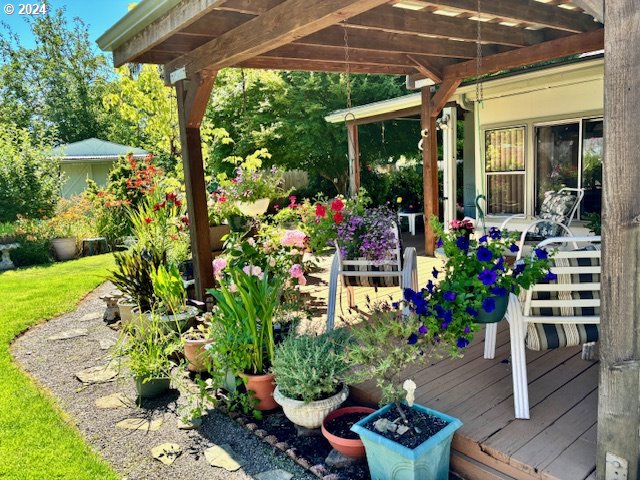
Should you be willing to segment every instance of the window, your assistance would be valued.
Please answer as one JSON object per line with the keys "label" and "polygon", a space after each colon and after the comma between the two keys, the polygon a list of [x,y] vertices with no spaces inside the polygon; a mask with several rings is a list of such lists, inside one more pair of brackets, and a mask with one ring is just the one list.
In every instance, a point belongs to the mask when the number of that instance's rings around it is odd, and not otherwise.
{"label": "window", "polygon": [[603,138],[602,134],[603,124],[602,119],[587,119],[561,124],[537,126],[535,130],[536,140],[536,174],[535,197],[535,211],[538,212],[546,191],[556,191],[564,187],[581,187],[585,189],[585,195],[581,207],[581,213],[590,212],[600,212],[601,200]]}
{"label": "window", "polygon": [[513,214],[524,213],[525,183],[525,127],[515,127],[490,130],[485,131],[485,165],[487,201],[487,214]]}

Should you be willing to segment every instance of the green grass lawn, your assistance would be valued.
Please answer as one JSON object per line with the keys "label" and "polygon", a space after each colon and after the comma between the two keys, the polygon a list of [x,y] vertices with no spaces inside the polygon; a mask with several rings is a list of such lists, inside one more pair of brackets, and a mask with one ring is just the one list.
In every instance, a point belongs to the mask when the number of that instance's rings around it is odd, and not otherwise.
{"label": "green grass lawn", "polygon": [[111,468],[92,451],[75,428],[67,423],[65,416],[57,406],[51,396],[37,388],[12,360],[9,349],[11,341],[28,327],[74,309],[79,300],[104,281],[108,269],[113,263],[112,255],[104,255],[40,267],[29,268],[0,273],[0,478],[21,479],[114,479],[118,478]]}

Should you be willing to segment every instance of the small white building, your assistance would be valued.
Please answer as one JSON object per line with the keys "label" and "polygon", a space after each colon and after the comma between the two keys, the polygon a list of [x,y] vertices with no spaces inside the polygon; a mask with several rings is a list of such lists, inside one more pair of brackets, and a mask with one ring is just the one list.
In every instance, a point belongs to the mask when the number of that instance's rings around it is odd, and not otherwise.
{"label": "small white building", "polygon": [[102,140],[94,138],[84,140],[60,146],[53,150],[53,155],[60,159],[60,169],[65,178],[62,188],[61,195],[66,198],[82,193],[86,189],[86,179],[93,179],[99,186],[103,186],[107,183],[108,174],[117,159],[130,153],[137,159],[142,159],[150,153],[145,150]]}
{"label": "small white building", "polygon": [[[602,53],[593,53],[555,64],[531,67],[519,71],[496,75],[483,81],[480,88],[474,83],[462,84],[444,109],[440,121],[447,126],[443,129],[445,185],[445,220],[455,216],[455,195],[447,194],[456,190],[455,166],[459,159],[454,147],[457,136],[456,119],[464,119],[464,206],[466,215],[476,217],[475,199],[479,195],[486,195],[486,219],[488,225],[499,225],[506,216],[514,214],[536,215],[545,191],[558,189],[564,186],[585,188],[585,196],[578,216],[588,212],[600,212],[601,204],[603,141],[604,60]],[[418,93],[352,108],[351,113],[359,125],[385,119],[420,115],[421,94]],[[346,111],[342,110],[325,117],[330,123],[344,122]],[[571,227],[577,232],[586,233],[578,220]]]}

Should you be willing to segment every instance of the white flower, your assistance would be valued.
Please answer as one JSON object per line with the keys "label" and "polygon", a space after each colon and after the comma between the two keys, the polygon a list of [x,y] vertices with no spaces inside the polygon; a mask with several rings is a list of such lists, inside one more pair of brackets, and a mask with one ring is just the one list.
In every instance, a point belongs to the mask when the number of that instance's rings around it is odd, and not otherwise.
{"label": "white flower", "polygon": [[414,403],[415,399],[415,391],[417,387],[417,386],[413,380],[407,379],[403,384],[403,389],[407,391],[406,398],[407,406],[412,407]]}

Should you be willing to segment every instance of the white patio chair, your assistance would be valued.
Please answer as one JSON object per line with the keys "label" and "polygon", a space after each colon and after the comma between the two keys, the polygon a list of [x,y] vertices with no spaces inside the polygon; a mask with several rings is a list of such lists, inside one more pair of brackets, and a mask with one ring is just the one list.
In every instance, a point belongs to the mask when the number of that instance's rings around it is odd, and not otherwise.
{"label": "white patio chair", "polygon": [[[540,282],[521,294],[520,299],[511,293],[508,308],[505,318],[509,321],[515,414],[517,419],[529,419],[529,403],[525,348],[539,350],[588,344],[598,340],[598,326],[600,322],[600,236],[586,236],[584,237],[556,237],[545,240],[538,245],[545,246],[564,244],[573,248],[559,251],[552,258],[551,271],[557,275],[557,280],[546,282]],[[495,358],[495,347],[497,324],[489,324],[487,328],[485,339],[485,358],[490,359]],[[578,244],[588,243],[586,247],[578,248]]]}
{"label": "white patio chair", "polygon": [[333,257],[330,275],[329,286],[327,318],[327,331],[331,331],[334,327],[336,303],[336,299],[338,291],[338,278],[343,286],[347,289],[350,308],[355,308],[354,287],[392,287],[399,288],[402,292],[407,286],[416,291],[418,283],[416,249],[412,247],[406,247],[402,258],[397,224],[393,222],[393,231],[397,241],[397,247],[386,260],[379,262],[361,259],[353,260],[343,259],[338,246]]}
{"label": "white patio chair", "polygon": [[[569,228],[575,216],[584,195],[584,189],[578,188],[571,188],[565,187],[556,192],[546,192],[545,197],[541,206],[539,215],[523,229],[519,242],[520,249],[523,250],[526,244],[532,245],[542,241],[547,238],[566,236],[571,236],[572,234]],[[501,225],[500,230],[508,229],[508,223],[516,219],[528,218],[524,215],[513,215],[504,220]]]}

